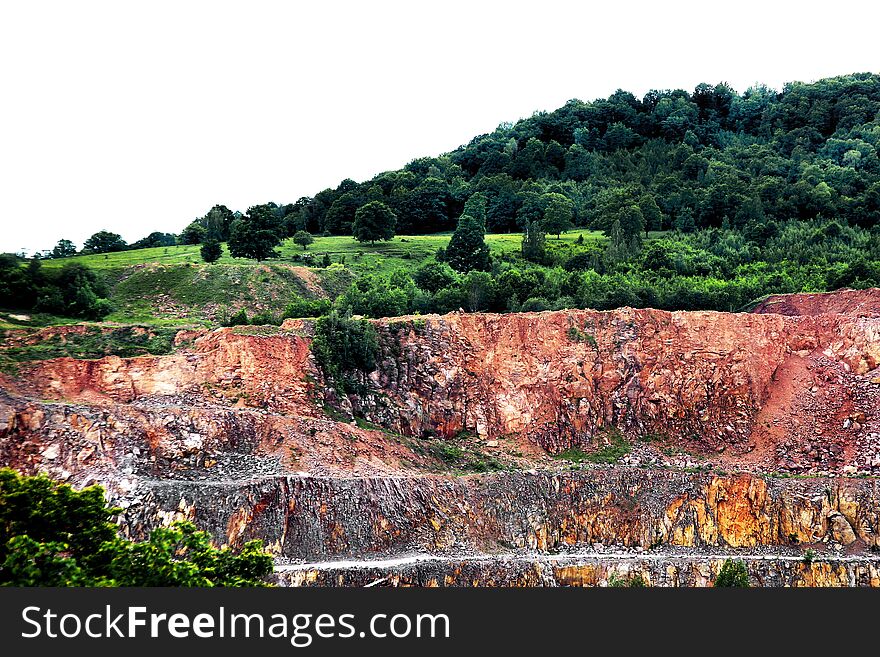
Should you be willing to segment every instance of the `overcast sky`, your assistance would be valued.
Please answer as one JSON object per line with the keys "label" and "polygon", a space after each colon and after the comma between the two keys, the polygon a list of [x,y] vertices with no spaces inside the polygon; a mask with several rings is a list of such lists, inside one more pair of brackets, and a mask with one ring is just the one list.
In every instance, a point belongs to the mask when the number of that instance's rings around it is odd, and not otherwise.
{"label": "overcast sky", "polygon": [[444,153],[503,123],[558,107],[573,97],[591,101],[623,87],[640,97],[651,88],[693,88],[700,82],[728,81],[740,93],[756,81],[779,89],[788,80],[808,81],[851,72],[880,71],[879,3],[866,1],[808,2],[560,2],[552,0],[517,2],[260,1],[0,1],[0,251],[46,249],[63,237],[80,244],[92,233],[106,227],[131,242],[155,230],[177,232],[217,202],[239,210],[267,201],[290,202],[350,178],[361,181],[421,156]]}

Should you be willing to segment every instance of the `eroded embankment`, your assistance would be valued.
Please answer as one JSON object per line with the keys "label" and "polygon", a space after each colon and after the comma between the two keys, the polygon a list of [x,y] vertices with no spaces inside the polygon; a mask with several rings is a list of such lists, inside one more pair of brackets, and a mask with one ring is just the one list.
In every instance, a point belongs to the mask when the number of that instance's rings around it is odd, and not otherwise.
{"label": "eroded embankment", "polygon": [[[653,310],[569,311],[499,315],[457,314],[376,320],[381,352],[376,371],[357,374],[347,396],[325,378],[310,352],[311,323],[290,320],[281,327],[251,327],[182,333],[172,354],[131,358],[59,359],[26,363],[0,376],[0,463],[27,472],[41,471],[77,485],[99,482],[123,509],[122,526],[135,537],[176,518],[192,518],[222,546],[262,538],[281,563],[428,553],[444,557],[444,564],[385,573],[401,583],[518,581],[554,583],[601,582],[611,572],[600,562],[548,566],[542,555],[594,545],[647,550],[692,549],[695,563],[661,571],[660,560],[645,556],[644,577],[658,583],[699,583],[713,574],[719,550],[818,550],[825,566],[786,560],[754,566],[753,575],[772,583],[874,583],[880,519],[877,477],[880,466],[880,316],[869,312],[880,293],[874,289],[843,299],[788,299],[790,308],[850,310],[788,316],[777,314],[671,313]],[[357,576],[325,567],[312,582],[359,583]],[[484,553],[503,560],[528,552],[506,575],[480,557]],[[618,463],[608,467],[574,466],[597,455]],[[566,461],[551,457],[573,447]],[[495,474],[458,475],[495,468]],[[778,477],[811,472],[811,478]]]}

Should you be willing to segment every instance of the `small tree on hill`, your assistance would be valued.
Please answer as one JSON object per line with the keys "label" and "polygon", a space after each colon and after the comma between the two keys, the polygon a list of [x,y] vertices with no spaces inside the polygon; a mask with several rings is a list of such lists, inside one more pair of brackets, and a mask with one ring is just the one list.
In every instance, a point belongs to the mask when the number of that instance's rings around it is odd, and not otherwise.
{"label": "small tree on hill", "polygon": [[367,242],[374,243],[380,240],[390,241],[395,235],[397,216],[387,205],[380,201],[372,201],[358,208],[355,214],[354,222],[352,227],[353,235],[358,242]]}
{"label": "small tree on hill", "polygon": [[445,260],[452,268],[461,273],[467,273],[474,270],[484,271],[489,269],[489,249],[484,240],[484,233],[478,221],[469,215],[464,215],[459,219],[457,227],[450,240],[445,252]]}
{"label": "small tree on hill", "polygon": [[52,258],[62,258],[74,256],[77,252],[75,244],[71,241],[66,239],[61,239],[52,250],[51,255]]}
{"label": "small tree on hill", "polygon": [[275,248],[280,242],[285,233],[285,224],[278,216],[274,209],[267,205],[249,207],[248,214],[232,222],[228,246],[231,256],[238,258],[251,258],[261,261],[277,255]]}
{"label": "small tree on hill", "polygon": [[194,220],[180,233],[180,243],[188,245],[194,245],[202,243],[206,236],[206,230],[198,220]]}
{"label": "small tree on hill", "polygon": [[294,243],[301,246],[303,250],[307,250],[307,247],[315,241],[312,235],[306,231],[300,230],[294,234],[293,239]]}
{"label": "small tree on hill", "polygon": [[557,235],[557,239],[561,238],[561,233],[570,230],[574,227],[573,222],[574,205],[572,201],[562,194],[554,193],[545,195],[546,203],[543,219],[544,228],[546,232]]}
{"label": "small tree on hill", "polygon": [[97,254],[122,251],[127,248],[127,243],[118,234],[102,230],[94,234],[85,241],[83,248],[84,252]]}
{"label": "small tree on hill", "polygon": [[200,251],[202,259],[207,263],[211,264],[219,260],[222,254],[222,248],[219,242],[213,239],[207,239],[202,245]]}
{"label": "small tree on hill", "polygon": [[538,263],[542,263],[546,253],[545,244],[546,240],[545,236],[545,232],[541,222],[536,221],[526,222],[524,230],[521,247],[522,251],[522,257],[527,260]]}

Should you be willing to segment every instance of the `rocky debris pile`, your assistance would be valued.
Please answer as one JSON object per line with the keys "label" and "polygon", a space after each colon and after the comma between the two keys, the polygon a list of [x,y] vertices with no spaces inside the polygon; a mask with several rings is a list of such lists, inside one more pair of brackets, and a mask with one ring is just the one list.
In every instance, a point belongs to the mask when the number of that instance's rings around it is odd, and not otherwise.
{"label": "rocky debris pile", "polygon": [[759,303],[751,312],[758,313],[768,313],[795,316],[844,314],[855,317],[865,316],[870,317],[880,316],[880,297],[876,288],[859,290],[843,289],[828,293],[810,293],[771,295]]}

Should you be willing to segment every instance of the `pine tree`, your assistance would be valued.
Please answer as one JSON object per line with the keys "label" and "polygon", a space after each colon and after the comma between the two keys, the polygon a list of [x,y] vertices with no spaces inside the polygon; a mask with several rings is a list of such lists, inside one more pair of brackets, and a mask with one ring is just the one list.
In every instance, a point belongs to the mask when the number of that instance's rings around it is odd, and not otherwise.
{"label": "pine tree", "polygon": [[222,248],[219,242],[214,239],[206,239],[202,245],[200,251],[202,259],[207,263],[211,264],[219,260],[222,254]]}
{"label": "pine tree", "polygon": [[485,271],[489,269],[489,249],[484,240],[484,232],[477,220],[469,215],[462,215],[445,251],[445,260],[452,268],[461,273],[465,273],[475,270]]}

